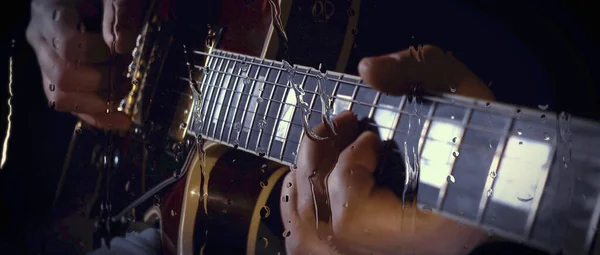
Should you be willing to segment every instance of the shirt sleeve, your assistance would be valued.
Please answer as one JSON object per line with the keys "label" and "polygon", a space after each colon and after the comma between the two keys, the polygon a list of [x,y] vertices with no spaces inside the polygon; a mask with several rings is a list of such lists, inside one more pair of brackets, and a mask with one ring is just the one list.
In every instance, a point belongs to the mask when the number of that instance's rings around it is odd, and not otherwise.
{"label": "shirt sleeve", "polygon": [[117,237],[112,240],[110,249],[103,244],[102,247],[88,254],[89,255],[155,255],[160,254],[161,249],[160,236],[159,230],[154,228],[150,228],[138,233],[129,233],[124,237]]}

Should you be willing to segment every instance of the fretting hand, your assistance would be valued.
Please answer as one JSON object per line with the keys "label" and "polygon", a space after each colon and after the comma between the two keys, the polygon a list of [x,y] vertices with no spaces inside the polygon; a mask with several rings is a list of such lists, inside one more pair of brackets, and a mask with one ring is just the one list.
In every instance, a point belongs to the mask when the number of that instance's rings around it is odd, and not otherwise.
{"label": "fretting hand", "polygon": [[[484,232],[449,219],[427,212],[421,211],[414,206],[409,204],[403,209],[402,201],[388,188],[375,186],[374,173],[382,145],[378,136],[372,132],[358,133],[358,121],[351,112],[345,112],[338,115],[334,120],[338,137],[336,144],[330,142],[316,141],[304,137],[298,154],[297,169],[293,169],[284,180],[282,195],[291,197],[289,201],[281,204],[283,224],[290,235],[286,238],[286,248],[289,254],[424,254],[466,254],[488,236]],[[493,101],[493,95],[484,83],[459,61],[434,46],[426,46],[418,50],[413,48],[388,55],[363,59],[359,66],[359,72],[365,83],[383,92],[398,95],[407,93],[413,84],[420,83],[427,90],[440,91],[449,90],[449,86],[453,86],[457,94]],[[337,161],[333,157],[339,157],[328,180],[329,194],[328,200],[332,214],[331,227],[320,221],[319,229],[330,227],[333,231],[333,235],[321,239],[317,233],[315,210],[309,177],[316,171],[328,171],[320,164]],[[327,130],[323,124],[314,128],[317,134],[327,136]]]}

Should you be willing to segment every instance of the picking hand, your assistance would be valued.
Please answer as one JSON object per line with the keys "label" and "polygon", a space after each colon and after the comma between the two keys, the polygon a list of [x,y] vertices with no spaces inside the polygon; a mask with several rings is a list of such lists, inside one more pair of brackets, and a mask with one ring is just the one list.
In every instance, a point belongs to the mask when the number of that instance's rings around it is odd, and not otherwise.
{"label": "picking hand", "polygon": [[[141,18],[141,5],[140,0],[103,0],[102,32],[87,31],[83,22],[83,18],[99,18],[100,13],[88,1],[66,0],[33,0],[31,6],[31,19],[26,32],[27,40],[34,49],[38,60],[42,75],[44,90],[50,106],[61,112],[70,112],[91,125],[106,129],[128,128],[130,122],[129,118],[122,113],[114,111],[118,102],[111,102],[108,97],[109,81],[121,76],[128,59],[129,54],[134,46],[137,29]],[[119,61],[115,61],[114,54],[127,54]],[[119,91],[112,91],[112,93],[124,93],[122,86]]]}

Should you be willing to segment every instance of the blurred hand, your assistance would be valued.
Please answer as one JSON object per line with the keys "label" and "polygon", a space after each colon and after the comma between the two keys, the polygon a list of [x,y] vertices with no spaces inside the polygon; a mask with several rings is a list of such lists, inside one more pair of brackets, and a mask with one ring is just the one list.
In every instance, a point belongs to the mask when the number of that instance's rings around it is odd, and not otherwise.
{"label": "blurred hand", "polygon": [[[319,141],[304,137],[298,154],[297,165],[285,178],[282,193],[289,196],[289,201],[281,203],[282,217],[287,232],[286,247],[288,254],[444,254],[466,254],[486,238],[485,232],[429,212],[421,211],[410,203],[403,209],[401,200],[388,188],[375,186],[374,174],[382,145],[379,136],[372,132],[358,133],[358,121],[350,111],[338,115],[334,120],[338,138]],[[420,83],[426,90],[449,91],[451,84],[458,94],[489,100],[495,99],[485,84],[460,62],[436,47],[426,46],[418,49],[413,48],[383,56],[363,59],[359,66],[360,75],[367,84],[385,93],[400,95],[408,92],[413,84]],[[331,236],[321,237],[316,228],[317,220],[310,177],[332,169],[326,165],[334,166],[327,182],[329,190],[327,199],[331,209],[331,224],[319,221],[319,228],[331,228]],[[331,132],[322,124],[314,129],[318,135],[332,137]]]}
{"label": "blurred hand", "polygon": [[[135,39],[141,16],[141,0],[104,0],[102,12],[94,7],[91,1],[67,0],[33,0],[31,6],[31,19],[27,29],[26,38],[35,51],[42,74],[44,90],[50,106],[61,112],[70,112],[89,124],[106,129],[128,128],[130,121],[124,114],[115,111],[118,102],[111,102],[108,97],[109,91],[120,96],[126,91],[118,80],[130,60],[130,53],[135,45]],[[102,32],[87,31],[82,21],[83,18],[102,18]],[[108,85],[110,80],[115,81],[115,87],[111,89]],[[117,57],[118,53],[125,55]]]}

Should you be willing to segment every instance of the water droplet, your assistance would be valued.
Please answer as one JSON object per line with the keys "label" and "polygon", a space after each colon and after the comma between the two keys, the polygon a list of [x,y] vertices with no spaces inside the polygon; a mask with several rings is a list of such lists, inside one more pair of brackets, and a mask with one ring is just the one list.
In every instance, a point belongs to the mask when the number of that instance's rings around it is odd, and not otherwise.
{"label": "water droplet", "polygon": [[242,124],[240,122],[236,122],[235,124],[234,122],[234,129],[237,133],[238,132],[241,130]]}
{"label": "water droplet", "polygon": [[266,237],[262,237],[261,239],[264,244],[263,248],[268,248],[268,239]]}
{"label": "water droplet", "polygon": [[259,121],[258,124],[260,129],[264,129],[267,125],[267,121],[263,119]]}
{"label": "water droplet", "polygon": [[454,121],[455,117],[454,114],[453,116],[452,114],[451,119],[453,119]]}
{"label": "water droplet", "polygon": [[352,169],[350,169],[349,174],[352,175],[354,174],[354,170]]}
{"label": "water droplet", "polygon": [[181,123],[180,126],[181,129],[185,129],[187,127],[187,123]]}
{"label": "water droplet", "polygon": [[491,103],[490,102],[486,102],[485,106],[488,107],[492,106],[491,105]]}
{"label": "water droplet", "polygon": [[449,183],[455,183],[455,181],[456,181],[454,176],[452,175],[448,175],[447,180]]}
{"label": "water droplet", "polygon": [[77,29],[80,33],[84,34],[82,33],[85,33],[85,26],[83,22],[79,22],[77,25]]}
{"label": "water droplet", "polygon": [[271,212],[271,209],[267,206],[263,206],[260,211],[261,218],[263,218],[264,219],[269,217]]}
{"label": "water droplet", "polygon": [[259,104],[263,102],[264,101],[262,97],[258,97],[256,100],[257,103]]}
{"label": "water droplet", "polygon": [[291,233],[289,230],[285,230],[283,233],[283,237],[287,238],[288,237],[292,234]]}
{"label": "water droplet", "polygon": [[248,85],[250,85],[252,81],[250,77],[247,76],[243,78],[243,84]]}
{"label": "water droplet", "polygon": [[538,105],[538,108],[541,110],[547,110],[549,106],[550,105],[545,104],[547,105]]}
{"label": "water droplet", "polygon": [[493,191],[491,188],[489,190],[488,188],[487,195],[488,197],[492,197]]}
{"label": "water droplet", "polygon": [[291,188],[293,186],[292,182],[288,182],[286,185],[287,188]]}
{"label": "water droplet", "polygon": [[455,151],[451,154],[455,157],[457,157],[461,154],[457,151]]}
{"label": "water droplet", "polygon": [[518,129],[517,132],[518,135],[522,135],[523,133],[521,129]]}
{"label": "water droplet", "polygon": [[265,155],[264,149],[260,146],[257,148],[257,152],[260,157],[264,157]]}
{"label": "water droplet", "polygon": [[282,196],[282,202],[286,203],[289,202],[289,195],[286,195]]}
{"label": "water droplet", "polygon": [[543,136],[543,137],[545,141],[549,141],[550,139],[550,137],[548,133],[544,133]]}
{"label": "water droplet", "polygon": [[205,75],[206,75],[210,74],[211,70],[210,67],[206,66],[208,67],[203,67],[202,70]]}
{"label": "water droplet", "polygon": [[490,172],[490,177],[492,178],[496,178],[497,174],[495,171],[491,171],[493,172]]}
{"label": "water droplet", "polygon": [[241,70],[244,72],[247,72],[248,70],[248,64],[244,62],[243,62],[241,66]]}
{"label": "water droplet", "polygon": [[519,141],[519,145],[523,145],[523,141]]}
{"label": "water droplet", "polygon": [[430,206],[426,205],[424,205],[421,207],[421,211],[428,212],[432,212],[433,210]]}
{"label": "water droplet", "polygon": [[55,37],[53,38],[52,39],[52,44],[55,49],[59,49],[59,42],[57,38]]}
{"label": "water droplet", "polygon": [[546,115],[544,114],[543,113],[540,117],[543,123],[544,122],[546,121]]}
{"label": "water droplet", "polygon": [[58,21],[60,17],[59,12],[58,10],[54,10],[52,13],[52,18],[54,21]]}
{"label": "water droplet", "polygon": [[455,85],[450,85],[449,88],[452,93],[455,93],[457,90],[457,86]]}
{"label": "water droplet", "polygon": [[528,192],[519,192],[517,196],[517,199],[522,202],[527,202],[532,200],[533,199],[533,195]]}
{"label": "water droplet", "polygon": [[345,202],[343,205],[343,207],[347,208],[348,206],[348,202]]}
{"label": "water droplet", "polygon": [[456,143],[458,139],[459,138],[455,137],[453,139],[452,137],[452,142],[455,143]]}
{"label": "water droplet", "polygon": [[347,15],[351,17],[352,17],[356,14],[355,13],[354,9],[350,8],[347,10]]}
{"label": "water droplet", "polygon": [[353,28],[352,30],[352,34],[356,36],[356,34],[357,36],[359,32],[357,28]]}
{"label": "water droplet", "polygon": [[50,83],[49,86],[49,90],[51,91],[55,91],[56,89],[56,85],[52,83]]}

